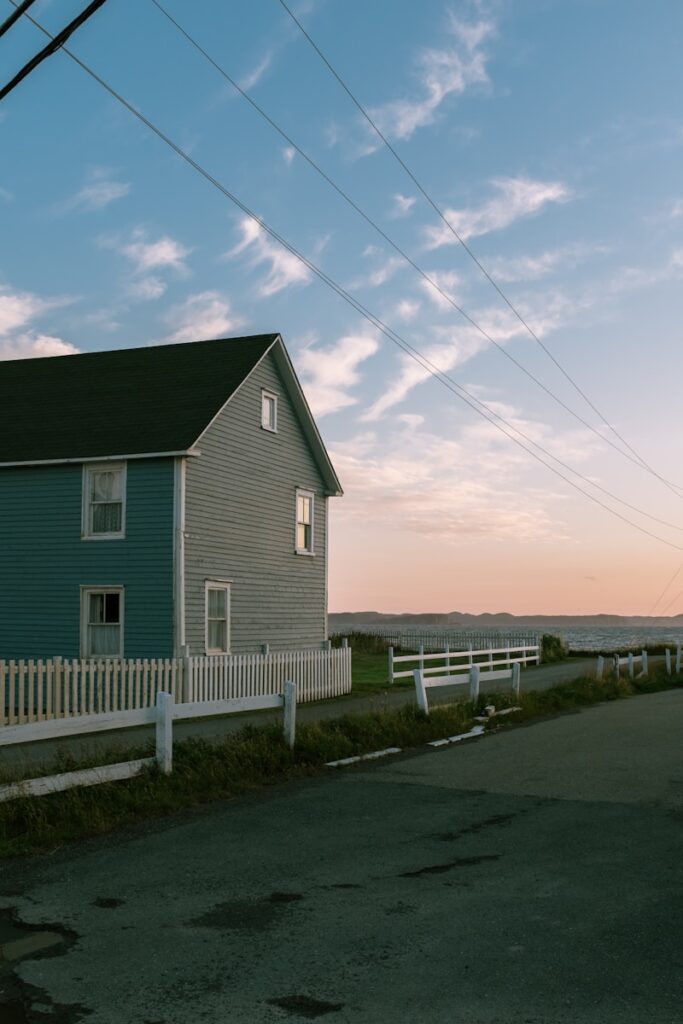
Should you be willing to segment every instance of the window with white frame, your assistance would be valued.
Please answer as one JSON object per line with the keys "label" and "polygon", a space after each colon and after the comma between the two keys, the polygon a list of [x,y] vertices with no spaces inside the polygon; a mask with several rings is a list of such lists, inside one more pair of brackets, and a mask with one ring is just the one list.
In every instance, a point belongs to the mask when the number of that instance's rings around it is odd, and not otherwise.
{"label": "window with white frame", "polygon": [[273,392],[262,390],[261,395],[261,427],[272,432],[277,432],[277,412],[278,396]]}
{"label": "window with white frame", "polygon": [[124,592],[122,587],[84,587],[81,591],[81,656],[85,658],[123,658],[123,604]]}
{"label": "window with white frame", "polygon": [[82,537],[107,539],[118,538],[125,536],[125,511],[126,467],[125,463],[103,463],[84,465],[83,486],[83,514]]}
{"label": "window with white frame", "polygon": [[314,495],[311,491],[297,490],[296,495],[296,536],[295,549],[297,554],[314,554]]}
{"label": "window with white frame", "polygon": [[230,583],[219,581],[207,581],[205,602],[206,610],[206,626],[205,645],[207,654],[228,653],[230,649]]}

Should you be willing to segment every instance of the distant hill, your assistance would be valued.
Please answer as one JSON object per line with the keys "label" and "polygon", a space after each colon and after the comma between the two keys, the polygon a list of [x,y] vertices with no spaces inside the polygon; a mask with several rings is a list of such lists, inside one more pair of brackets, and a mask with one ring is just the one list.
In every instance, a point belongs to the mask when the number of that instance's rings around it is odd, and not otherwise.
{"label": "distant hill", "polygon": [[375,611],[329,613],[328,623],[331,633],[340,628],[352,628],[354,624],[413,625],[446,625],[456,628],[470,629],[486,627],[523,628],[539,628],[597,626],[635,627],[642,626],[683,626],[683,613],[673,616],[623,616],[606,614],[582,616],[578,615],[534,615],[516,616],[507,612],[474,614],[460,612],[438,613],[383,613]]}

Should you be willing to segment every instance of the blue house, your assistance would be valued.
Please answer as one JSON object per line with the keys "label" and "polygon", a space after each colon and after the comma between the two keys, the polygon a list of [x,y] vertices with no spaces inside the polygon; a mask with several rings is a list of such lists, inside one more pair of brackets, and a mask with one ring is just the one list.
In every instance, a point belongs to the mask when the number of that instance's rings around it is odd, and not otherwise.
{"label": "blue house", "polygon": [[81,657],[151,658],[253,651],[268,642],[273,650],[317,647],[327,636],[327,568],[328,498],[343,493],[279,334],[250,337],[3,362],[0,374],[0,658]]}

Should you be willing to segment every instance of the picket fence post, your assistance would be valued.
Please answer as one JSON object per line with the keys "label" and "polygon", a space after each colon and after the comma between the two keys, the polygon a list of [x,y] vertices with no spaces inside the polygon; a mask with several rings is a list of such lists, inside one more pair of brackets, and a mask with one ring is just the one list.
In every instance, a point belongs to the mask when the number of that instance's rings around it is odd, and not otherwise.
{"label": "picket fence post", "polygon": [[394,647],[390,646],[388,649],[388,679],[390,684],[394,684],[394,668],[393,664],[394,656]]}
{"label": "picket fence post", "polygon": [[480,670],[479,665],[472,665],[470,672],[470,700],[475,702],[479,699],[480,676]]}
{"label": "picket fence post", "polygon": [[676,674],[680,673],[682,665],[682,661],[683,653],[680,643],[677,648],[676,661]]}
{"label": "picket fence post", "polygon": [[429,713],[426,690],[424,683],[424,676],[421,669],[415,669],[413,673],[416,691],[416,701],[418,708],[426,715],[430,714]]}
{"label": "picket fence post", "polygon": [[668,675],[671,675],[672,669],[671,650],[667,648],[665,651],[665,659],[666,671]]}
{"label": "picket fence post", "polygon": [[634,679],[634,657],[632,652],[629,652],[628,657],[628,674],[630,679]]}
{"label": "picket fence post", "polygon": [[296,683],[292,681],[286,681],[284,684],[284,720],[283,729],[285,741],[291,750],[295,744],[296,722],[297,688]]}
{"label": "picket fence post", "polygon": [[517,698],[519,698],[520,690],[520,666],[519,662],[515,662],[512,666],[512,688],[514,693]]}
{"label": "picket fence post", "polygon": [[604,657],[600,654],[597,659],[596,674],[596,680],[601,681],[603,677],[604,665]]}
{"label": "picket fence post", "polygon": [[646,650],[642,650],[642,674],[646,676],[648,675],[648,654]]}
{"label": "picket fence post", "polygon": [[156,722],[156,758],[159,769],[162,773],[168,775],[172,770],[172,758],[173,736],[172,728],[173,720],[173,694],[158,690],[156,700],[157,717]]}

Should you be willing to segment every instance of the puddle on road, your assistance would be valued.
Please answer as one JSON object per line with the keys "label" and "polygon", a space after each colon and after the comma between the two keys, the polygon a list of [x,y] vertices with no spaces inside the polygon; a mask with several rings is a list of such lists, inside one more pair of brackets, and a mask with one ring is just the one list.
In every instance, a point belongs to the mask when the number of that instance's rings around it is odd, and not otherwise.
{"label": "puddle on road", "polygon": [[93,1011],[79,1004],[55,1004],[46,991],[24,982],[16,972],[16,965],[26,960],[64,955],[78,938],[76,934],[60,925],[51,924],[33,925],[24,923],[18,920],[15,909],[0,910],[0,1018],[3,1024],[30,1024],[40,1019],[48,1020],[55,1024],[77,1024]]}
{"label": "puddle on road", "polygon": [[313,998],[306,995],[297,994],[289,996],[269,999],[267,1004],[279,1007],[292,1015],[311,1019],[341,1010],[345,1004],[341,1003],[334,1003]]}
{"label": "puddle on road", "polygon": [[218,904],[210,910],[186,923],[191,927],[202,927],[220,930],[263,931],[276,924],[281,918],[287,905],[304,899],[303,895],[299,893],[274,892],[259,900],[235,900]]}
{"label": "puddle on road", "polygon": [[487,861],[496,861],[500,859],[500,854],[493,855],[484,855],[456,858],[455,860],[442,864],[428,866],[411,871],[401,873],[396,877],[411,878],[418,877],[429,874],[437,874],[446,872],[461,867],[465,867],[474,866]]}

